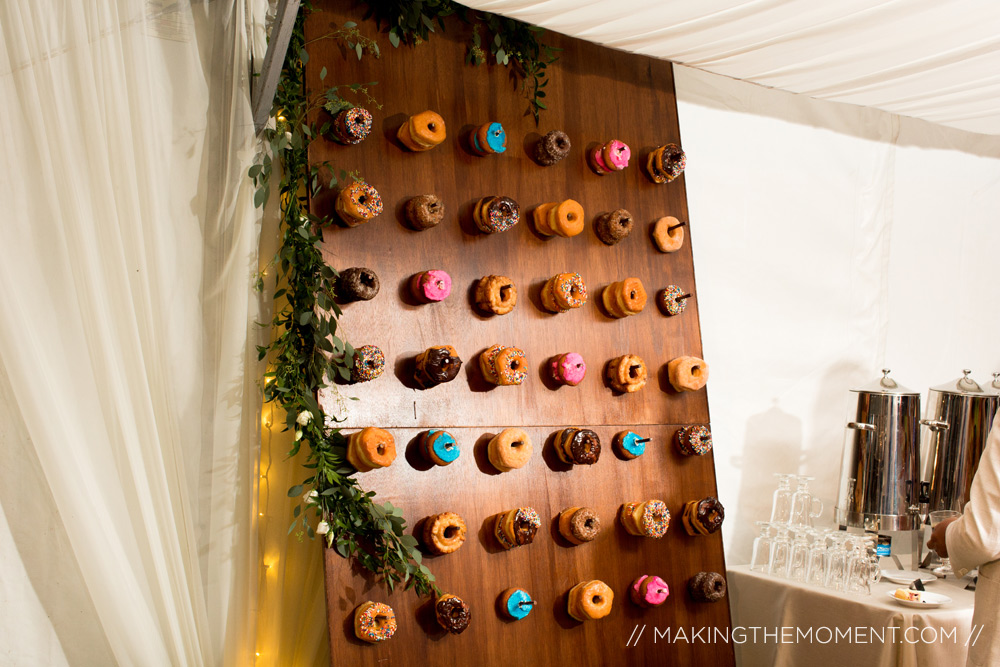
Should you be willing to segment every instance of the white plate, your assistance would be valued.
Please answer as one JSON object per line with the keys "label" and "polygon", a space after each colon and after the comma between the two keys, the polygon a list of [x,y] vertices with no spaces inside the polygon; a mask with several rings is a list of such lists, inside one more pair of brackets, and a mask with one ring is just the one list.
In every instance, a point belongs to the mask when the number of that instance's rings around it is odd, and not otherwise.
{"label": "white plate", "polygon": [[893,583],[909,585],[919,577],[923,584],[933,583],[937,581],[937,577],[932,574],[924,572],[916,572],[909,570],[882,570],[882,578]]}
{"label": "white plate", "polygon": [[917,602],[896,598],[892,592],[887,593],[888,597],[894,601],[904,606],[915,608],[927,609],[936,608],[948,603],[952,602],[952,599],[944,595],[924,591],[921,596],[923,601]]}

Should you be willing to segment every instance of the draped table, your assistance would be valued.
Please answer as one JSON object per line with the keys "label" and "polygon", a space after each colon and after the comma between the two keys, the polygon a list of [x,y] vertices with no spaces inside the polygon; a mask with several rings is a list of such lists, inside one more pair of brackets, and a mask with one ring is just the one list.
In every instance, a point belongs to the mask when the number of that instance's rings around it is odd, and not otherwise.
{"label": "draped table", "polygon": [[977,628],[972,627],[974,592],[963,590],[970,580],[949,578],[927,584],[927,591],[947,595],[953,601],[936,609],[915,609],[895,603],[886,595],[901,586],[884,580],[874,586],[870,597],[832,591],[752,572],[747,564],[727,568],[733,628],[732,636],[738,664],[745,667],[768,666],[832,665],[913,667],[926,665],[936,667],[961,667],[965,665],[969,645],[977,640]]}

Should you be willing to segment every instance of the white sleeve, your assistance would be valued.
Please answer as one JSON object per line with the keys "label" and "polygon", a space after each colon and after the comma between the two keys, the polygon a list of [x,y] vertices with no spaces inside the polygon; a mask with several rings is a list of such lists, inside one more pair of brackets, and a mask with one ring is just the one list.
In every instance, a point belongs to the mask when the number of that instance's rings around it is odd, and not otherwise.
{"label": "white sleeve", "polygon": [[972,569],[983,564],[1000,559],[1000,412],[995,418],[975,476],[970,489],[970,500],[966,505],[962,516],[947,527],[945,541],[952,566],[958,576],[962,576]]}

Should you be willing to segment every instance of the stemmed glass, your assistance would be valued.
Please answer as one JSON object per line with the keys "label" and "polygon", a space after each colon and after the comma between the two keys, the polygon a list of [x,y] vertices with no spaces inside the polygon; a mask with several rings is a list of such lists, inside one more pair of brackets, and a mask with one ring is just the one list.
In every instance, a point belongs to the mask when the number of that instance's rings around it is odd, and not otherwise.
{"label": "stemmed glass", "polygon": [[810,493],[809,488],[809,482],[816,478],[805,476],[799,476],[797,489],[791,498],[791,505],[790,524],[794,526],[812,526],[813,520],[822,514],[823,504],[821,500]]}
{"label": "stemmed glass", "polygon": [[[960,517],[961,513],[954,510],[939,510],[930,512],[929,516],[932,527],[936,526],[946,519]],[[951,567],[949,558],[941,557],[941,565],[933,569],[932,573],[942,578],[948,575],[954,575],[954,571]]]}
{"label": "stemmed glass", "polygon": [[773,495],[773,501],[771,517],[771,523],[782,524],[788,524],[791,517],[792,505],[792,493],[790,485],[792,480],[797,476],[790,474],[774,473],[778,478],[778,486]]}
{"label": "stemmed glass", "polygon": [[752,571],[768,572],[773,541],[772,524],[762,521],[756,521],[759,533],[753,543],[753,548],[751,566]]}

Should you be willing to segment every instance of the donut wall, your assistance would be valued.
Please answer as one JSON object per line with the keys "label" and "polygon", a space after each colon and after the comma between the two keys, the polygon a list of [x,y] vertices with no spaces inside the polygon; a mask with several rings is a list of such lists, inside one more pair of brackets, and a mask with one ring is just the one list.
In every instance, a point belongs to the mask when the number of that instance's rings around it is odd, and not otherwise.
{"label": "donut wall", "polygon": [[[686,502],[716,495],[713,455],[683,456],[674,440],[680,427],[709,423],[706,390],[678,393],[668,380],[666,363],[681,356],[703,357],[691,247],[699,237],[698,220],[690,221],[679,252],[660,253],[651,236],[652,223],[665,215],[688,221],[683,177],[656,185],[644,171],[647,153],[667,143],[681,144],[670,63],[622,53],[546,32],[545,42],[564,49],[550,71],[545,110],[537,127],[506,67],[464,65],[471,29],[456,19],[417,48],[391,48],[384,33],[379,36],[382,57],[358,59],[340,43],[324,39],[311,44],[306,80],[312,91],[322,90],[319,73],[328,70],[324,84],[378,81],[372,133],[359,145],[314,141],[309,161],[355,171],[379,192],[385,209],[376,219],[356,227],[338,226],[324,230],[324,250],[333,268],[367,267],[377,274],[381,288],[375,299],[343,303],[342,334],[356,346],[376,345],[385,353],[385,372],[372,381],[339,385],[318,397],[328,414],[341,416],[346,434],[372,425],[393,435],[398,454],[391,466],[358,474],[363,486],[404,509],[408,525],[418,534],[426,517],[450,511],[464,518],[468,536],[457,552],[424,558],[443,592],[459,595],[471,607],[472,621],[462,634],[449,634],[436,622],[434,602],[404,590],[391,594],[329,550],[325,560],[331,651],[334,665],[615,664],[625,660],[639,664],[734,663],[727,644],[654,641],[654,630],[730,626],[728,601],[696,602],[688,593],[688,580],[701,571],[726,573],[720,533],[690,536],[680,520]],[[531,214],[537,205],[569,199],[582,204],[586,226],[578,236],[547,238],[536,231]],[[630,535],[617,515],[623,503],[662,499],[673,517],[662,539]],[[478,355],[496,344],[521,348],[527,361],[525,381],[518,386],[495,386],[485,378]],[[414,379],[417,355],[431,346],[451,345],[464,362],[455,379],[424,390]],[[409,152],[396,136],[409,115],[433,109],[446,121],[447,138],[431,151]],[[604,581],[615,595],[609,615],[580,623],[566,612],[569,589],[592,579]],[[392,639],[369,645],[354,636],[353,613],[366,600],[390,604],[399,626]],[[521,507],[533,507],[542,523],[532,543],[505,550],[494,535],[495,514]],[[522,428],[534,446],[525,466],[501,474],[489,459],[489,441],[506,428]],[[544,309],[543,285],[559,273],[579,273],[589,293],[586,305],[556,315]],[[486,196],[507,196],[520,206],[520,222],[506,231],[484,235],[473,220],[476,203]],[[615,319],[601,304],[604,287],[631,277],[641,279],[649,300],[640,314]],[[307,20],[307,41],[350,19],[374,37],[375,23],[362,20],[366,7],[348,2],[326,2]],[[568,428],[590,429],[601,439],[600,457],[593,465],[568,465],[557,454],[557,434]],[[489,315],[476,306],[476,285],[488,274],[508,277],[517,290],[516,307],[506,315]],[[642,358],[649,374],[644,388],[634,393],[614,391],[605,380],[606,363],[628,353]],[[558,513],[569,507],[592,507],[602,527],[595,540],[575,546],[558,532]],[[631,146],[632,157],[626,169],[600,177],[587,165],[586,153],[615,138]],[[429,429],[442,429],[454,436],[461,453],[449,466],[432,465],[420,451],[419,435]],[[406,202],[423,194],[435,194],[446,207],[442,223],[418,232],[406,220]],[[448,298],[423,304],[411,293],[412,276],[427,270],[446,270],[453,282]],[[629,586],[641,575],[659,575],[671,593],[663,605],[644,609],[629,599]],[[608,246],[594,233],[595,218],[625,208],[635,222],[629,236]],[[549,374],[550,359],[566,352],[580,353],[588,370],[578,386],[560,385]],[[550,130],[564,130],[572,144],[568,157],[548,167],[535,161],[535,144]],[[503,124],[507,150],[497,155],[476,156],[468,136],[490,121]],[[499,596],[512,586],[526,590],[536,603],[526,618],[514,622],[501,613]],[[649,439],[642,455],[630,461],[611,446],[615,434],[628,429]],[[657,302],[659,292],[672,284],[693,295],[680,315],[669,316]],[[334,213],[336,191],[313,198],[314,213]],[[705,169],[696,156],[688,156],[689,169]]]}

